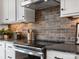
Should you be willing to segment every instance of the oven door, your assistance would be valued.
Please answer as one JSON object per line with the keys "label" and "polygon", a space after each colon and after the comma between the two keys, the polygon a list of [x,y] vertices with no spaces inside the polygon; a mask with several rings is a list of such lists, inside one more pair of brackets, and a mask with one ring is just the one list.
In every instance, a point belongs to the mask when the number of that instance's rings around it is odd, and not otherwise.
{"label": "oven door", "polygon": [[33,51],[28,49],[18,48],[20,47],[15,47],[15,52],[16,50],[15,54],[16,52],[16,59],[45,59],[43,57],[45,56],[40,52]]}
{"label": "oven door", "polygon": [[42,59],[40,57],[27,54],[16,51],[16,59]]}

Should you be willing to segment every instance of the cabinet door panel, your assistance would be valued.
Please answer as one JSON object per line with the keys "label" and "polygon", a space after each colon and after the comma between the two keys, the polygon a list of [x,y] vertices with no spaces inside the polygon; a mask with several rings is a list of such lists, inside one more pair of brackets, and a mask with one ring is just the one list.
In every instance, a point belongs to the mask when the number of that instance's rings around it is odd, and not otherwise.
{"label": "cabinet door panel", "polygon": [[19,22],[24,20],[24,7],[21,6],[21,2],[25,1],[23,0],[17,0],[17,21]]}
{"label": "cabinet door panel", "polygon": [[7,22],[8,18],[8,0],[0,0],[0,9],[1,7],[0,12],[0,24],[5,24],[3,23]]}
{"label": "cabinet door panel", "polygon": [[2,24],[7,23],[8,19],[8,13],[9,15],[8,10],[8,0],[0,0],[0,24]]}
{"label": "cabinet door panel", "polygon": [[5,59],[5,43],[4,42],[0,42],[0,59]]}
{"label": "cabinet door panel", "polygon": [[58,51],[47,51],[47,59],[57,59],[55,57],[63,58],[62,57],[61,55],[60,55]]}
{"label": "cabinet door panel", "polygon": [[64,14],[68,14],[79,13],[79,0],[74,1],[76,0],[61,0],[61,13]]}
{"label": "cabinet door panel", "polygon": [[15,21],[15,0],[8,0],[9,2],[9,8],[8,13],[9,11],[8,15],[9,13],[9,22]]}
{"label": "cabinet door panel", "polygon": [[62,56],[63,58],[64,59],[75,59],[76,56],[71,54],[67,54]]}
{"label": "cabinet door panel", "polygon": [[15,59],[15,52],[14,48],[13,43],[8,43],[7,41],[6,46],[6,59]]}
{"label": "cabinet door panel", "polygon": [[0,20],[4,19],[3,18],[3,0],[0,0]]}
{"label": "cabinet door panel", "polygon": [[79,59],[79,55],[78,56],[77,54],[76,59]]}
{"label": "cabinet door panel", "polygon": [[25,11],[24,16],[24,18],[26,22],[35,22],[35,10],[29,9],[30,8],[25,8],[24,11]]}
{"label": "cabinet door panel", "polygon": [[0,22],[3,24],[7,24],[11,22],[15,21],[15,0],[1,0],[0,3],[1,1],[0,5],[1,3],[0,7],[1,7],[0,13],[0,17],[1,21]]}
{"label": "cabinet door panel", "polygon": [[8,10],[8,0],[3,0],[3,20],[5,23],[5,20],[8,20],[8,15],[9,17],[8,13],[9,15]]}
{"label": "cabinet door panel", "polygon": [[66,52],[54,51],[47,51],[47,59],[75,59],[76,55],[77,54],[66,53]]}
{"label": "cabinet door panel", "polygon": [[26,23],[30,22],[34,22],[35,20],[35,11],[31,9],[27,8],[25,8],[22,6],[21,5],[22,2],[24,2],[24,0],[17,0],[17,22],[28,22]]}

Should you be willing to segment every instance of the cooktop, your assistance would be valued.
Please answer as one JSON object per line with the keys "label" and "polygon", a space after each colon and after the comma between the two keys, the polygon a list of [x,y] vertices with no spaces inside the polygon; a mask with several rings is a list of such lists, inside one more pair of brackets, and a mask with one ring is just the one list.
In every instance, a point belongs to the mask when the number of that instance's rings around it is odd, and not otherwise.
{"label": "cooktop", "polygon": [[45,47],[44,45],[34,44],[30,44],[32,45],[28,44],[23,45],[21,44],[16,44],[15,42],[14,46],[20,48],[32,50],[38,51],[42,51],[46,48]]}

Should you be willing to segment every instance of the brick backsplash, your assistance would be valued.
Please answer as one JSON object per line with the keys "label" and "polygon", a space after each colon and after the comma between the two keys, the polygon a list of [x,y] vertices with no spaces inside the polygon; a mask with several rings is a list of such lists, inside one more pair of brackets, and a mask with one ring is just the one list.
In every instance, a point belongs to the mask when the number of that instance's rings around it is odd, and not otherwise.
{"label": "brick backsplash", "polygon": [[56,40],[69,41],[75,41],[76,27],[76,23],[78,23],[79,22],[78,19],[74,19],[74,20],[67,18],[62,18],[59,16],[60,12],[60,10],[59,6],[55,6],[57,7],[54,7],[42,10],[37,10],[36,13],[36,22],[37,23],[33,24],[33,29],[37,31],[38,33],[39,34],[35,33],[37,34],[37,39],[44,40]]}
{"label": "brick backsplash", "polygon": [[[36,10],[36,14],[35,19],[36,17],[35,21],[37,21],[31,25],[31,27],[34,31],[35,29],[35,34],[37,39],[42,40],[55,40],[70,41],[75,41],[76,29],[76,23],[79,23],[79,19],[74,19],[74,20],[67,18],[62,18],[58,15],[60,15],[60,10],[59,6],[57,6],[55,7],[49,8],[41,10]],[[16,30],[19,30],[25,28],[29,28],[29,26],[26,26],[29,24],[24,24],[26,25],[20,26],[22,27]],[[16,27],[12,25],[11,24],[11,29],[13,29],[13,27]]]}

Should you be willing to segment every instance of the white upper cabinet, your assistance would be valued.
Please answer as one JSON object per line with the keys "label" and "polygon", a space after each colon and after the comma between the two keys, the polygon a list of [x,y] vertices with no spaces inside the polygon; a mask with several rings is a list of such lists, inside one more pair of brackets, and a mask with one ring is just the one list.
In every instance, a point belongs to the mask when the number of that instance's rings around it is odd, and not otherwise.
{"label": "white upper cabinet", "polygon": [[25,1],[23,0],[17,0],[17,7],[16,5],[17,13],[17,22],[21,22],[24,21],[24,7],[21,6],[21,2]]}
{"label": "white upper cabinet", "polygon": [[[8,19],[8,0],[0,0],[0,24],[4,23],[4,19],[6,22]],[[5,7],[6,7],[6,8],[5,9]]]}
{"label": "white upper cabinet", "polygon": [[30,8],[26,8],[22,6],[21,7],[21,3],[25,0],[17,0],[17,22],[27,22],[25,23],[31,22],[35,22],[35,10],[29,9]]}
{"label": "white upper cabinet", "polygon": [[35,20],[35,10],[29,9],[21,6],[21,3],[25,0],[0,0],[0,24],[11,24],[19,22],[24,22],[28,23],[29,22],[34,22]]}
{"label": "white upper cabinet", "polygon": [[8,0],[4,1],[6,0],[3,0],[2,9],[2,20],[8,20],[8,15],[9,17],[8,12],[9,9],[8,5],[8,3],[9,5]]}
{"label": "white upper cabinet", "polygon": [[1,4],[0,2],[0,9],[1,7],[0,14],[1,12],[0,17],[0,24],[8,24],[12,23],[16,20],[15,17],[15,0],[0,0]]}
{"label": "white upper cabinet", "polygon": [[9,6],[8,12],[9,10],[8,15],[9,13],[9,22],[13,23],[14,22],[16,21],[16,14],[15,10],[16,12],[15,7],[16,7],[15,4],[16,6],[15,1],[17,0],[7,0],[9,1],[8,6],[9,4],[8,8]]}
{"label": "white upper cabinet", "polygon": [[79,14],[79,0],[74,1],[76,0],[61,0],[61,5],[60,9],[61,15],[59,16],[63,17],[76,16],[78,16]]}
{"label": "white upper cabinet", "polygon": [[24,11],[24,16],[25,22],[28,22],[26,23],[31,22],[35,22],[35,10],[29,9],[30,8],[25,8]]}

